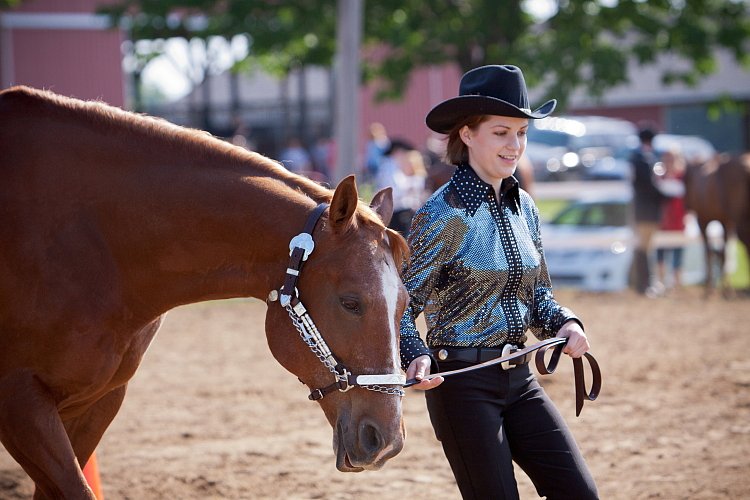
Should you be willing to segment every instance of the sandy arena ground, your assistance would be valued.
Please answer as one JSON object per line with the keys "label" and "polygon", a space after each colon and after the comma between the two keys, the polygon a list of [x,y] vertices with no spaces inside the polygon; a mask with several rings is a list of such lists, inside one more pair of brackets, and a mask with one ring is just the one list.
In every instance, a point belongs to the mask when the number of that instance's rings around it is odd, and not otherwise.
{"label": "sandy arena ground", "polygon": [[[267,347],[263,327],[266,304],[251,299],[197,304],[172,311],[132,382],[122,409],[96,451],[106,499],[357,499],[410,498],[453,499],[460,498],[448,466],[431,429],[421,393],[409,390],[403,404],[408,436],[403,451],[380,471],[351,474],[337,472],[331,445],[332,432],[317,404],[307,401],[307,390],[273,359]],[[572,365],[565,357],[557,373],[541,379],[570,424],[595,475],[603,499],[737,499],[750,497],[750,354],[749,298],[703,300],[701,290],[690,289],[677,296],[651,300],[628,293],[602,295],[560,291],[557,299],[574,309],[584,321],[605,378],[600,399],[586,404],[580,418],[574,416]],[[0,448],[0,499],[30,498],[34,486],[6,452]],[[517,472],[522,499],[538,497],[521,470]]]}

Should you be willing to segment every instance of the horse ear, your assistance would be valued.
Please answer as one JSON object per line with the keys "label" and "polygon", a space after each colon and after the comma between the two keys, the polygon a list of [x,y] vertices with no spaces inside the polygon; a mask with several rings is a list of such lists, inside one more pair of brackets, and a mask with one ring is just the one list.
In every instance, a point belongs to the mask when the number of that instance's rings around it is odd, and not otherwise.
{"label": "horse ear", "polygon": [[329,219],[334,229],[338,229],[345,228],[353,216],[357,207],[358,201],[358,194],[354,176],[350,175],[340,181],[335,190],[331,203],[329,211]]}
{"label": "horse ear", "polygon": [[388,226],[391,220],[393,213],[393,202],[392,187],[386,187],[375,194],[370,205],[370,206],[379,216],[385,226]]}

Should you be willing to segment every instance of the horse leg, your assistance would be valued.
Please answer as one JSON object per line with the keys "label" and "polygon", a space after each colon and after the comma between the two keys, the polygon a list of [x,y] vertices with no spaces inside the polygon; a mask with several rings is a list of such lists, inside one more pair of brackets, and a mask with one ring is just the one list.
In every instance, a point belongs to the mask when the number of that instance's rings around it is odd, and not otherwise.
{"label": "horse leg", "polygon": [[724,298],[730,298],[732,294],[728,275],[725,268],[726,262],[726,254],[728,246],[729,235],[730,229],[730,225],[725,223],[724,225],[724,231],[722,245],[718,252],[719,268],[719,275],[721,291]]}
{"label": "horse leg", "polygon": [[76,456],[82,468],[86,464],[98,445],[104,433],[118,412],[125,396],[127,384],[112,390],[95,403],[83,414],[64,423]]}
{"label": "horse leg", "polygon": [[17,461],[34,482],[36,486],[35,499],[54,498],[96,500],[87,484],[57,410],[54,398],[51,392],[31,370],[25,369],[6,374],[0,381],[0,440],[13,458]]}
{"label": "horse leg", "polygon": [[[748,210],[748,216],[745,220],[744,218],[742,223],[737,225],[737,236],[740,242],[744,248],[746,256],[750,259],[750,210]],[[742,292],[744,293],[750,293],[750,286]],[[750,278],[750,266],[748,266],[748,278]],[[750,284],[750,279],[748,281]],[[738,250],[741,251],[741,248]]]}
{"label": "horse leg", "polygon": [[705,273],[704,296],[707,297],[711,294],[714,279],[713,276],[713,250],[711,247],[707,234],[707,222],[699,220],[698,222],[704,249]]}

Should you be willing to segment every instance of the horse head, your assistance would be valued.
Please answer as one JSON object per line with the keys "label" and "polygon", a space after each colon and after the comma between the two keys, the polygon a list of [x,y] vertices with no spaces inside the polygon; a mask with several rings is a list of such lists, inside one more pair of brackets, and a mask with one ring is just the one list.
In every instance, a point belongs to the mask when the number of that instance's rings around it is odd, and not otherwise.
{"label": "horse head", "polygon": [[[360,202],[353,177],[348,177],[338,185],[333,195],[327,215],[323,215],[313,232],[314,248],[298,277],[296,297],[314,323],[313,330],[330,350],[332,361],[324,362],[325,353],[315,353],[302,338],[305,334],[294,322],[295,313],[281,303],[270,303],[266,321],[266,332],[270,350],[279,363],[295,375],[312,390],[311,399],[317,399],[333,429],[333,444],[338,470],[352,472],[380,468],[387,460],[401,451],[404,435],[401,414],[402,387],[395,379],[401,379],[398,345],[399,322],[409,298],[399,276],[407,245],[399,234],[385,227],[392,215],[393,203],[390,188],[377,193],[369,207]],[[353,386],[341,380],[341,372],[352,381],[359,375],[376,376],[369,387]]]}

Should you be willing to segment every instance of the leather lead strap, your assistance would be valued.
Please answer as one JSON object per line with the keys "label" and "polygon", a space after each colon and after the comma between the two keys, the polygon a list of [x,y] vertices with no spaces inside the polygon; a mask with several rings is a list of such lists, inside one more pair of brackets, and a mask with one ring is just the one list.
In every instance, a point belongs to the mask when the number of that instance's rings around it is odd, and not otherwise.
{"label": "leather lead strap", "polygon": [[[423,379],[428,380],[438,377],[446,377],[480,369],[516,359],[535,351],[535,364],[541,376],[551,374],[555,371],[567,339],[555,337],[543,341],[515,352],[511,355],[493,359],[488,361],[464,368],[430,375]],[[592,388],[587,394],[585,384],[583,358],[573,358],[576,396],[576,416],[579,416],[585,400],[593,401],[598,397],[601,387],[601,374],[598,363],[590,353],[585,353],[584,356],[590,364],[592,375]],[[408,387],[419,383],[421,381],[414,379],[409,379],[403,387]],[[552,348],[552,354],[548,363],[545,363],[545,353]]]}
{"label": "leather lead strap", "polygon": [[601,374],[598,363],[592,355],[586,353],[584,355],[589,362],[592,372],[592,389],[587,393],[586,391],[582,358],[573,358],[574,366],[576,393],[576,416],[579,416],[584,404],[584,400],[593,401],[598,397],[601,386]]}
{"label": "leather lead strap", "polygon": [[[582,410],[585,400],[593,401],[598,397],[601,387],[601,373],[597,360],[589,353],[585,353],[583,358],[572,358],[574,366],[574,378],[576,405],[576,416],[578,417]],[[535,362],[537,369],[541,375],[546,375],[554,372],[560,359],[564,344],[558,344],[556,345],[546,345],[537,350],[535,357]],[[586,390],[583,361],[584,357],[587,359],[591,368],[592,376],[592,385],[589,393]],[[544,359],[546,351],[550,348],[554,348],[549,363],[545,363]]]}
{"label": "leather lead strap", "polygon": [[[423,379],[429,380],[436,377],[445,377],[467,372],[515,360],[540,349],[546,349],[554,345],[564,345],[568,339],[560,338],[550,338],[532,345],[516,351],[509,355],[496,358],[464,368],[432,374]],[[421,382],[415,379],[408,379],[405,388]]]}

